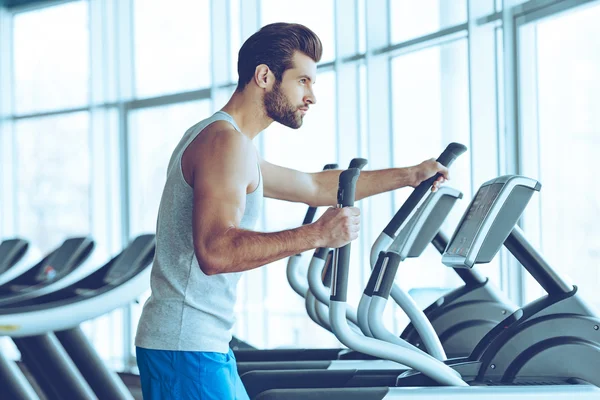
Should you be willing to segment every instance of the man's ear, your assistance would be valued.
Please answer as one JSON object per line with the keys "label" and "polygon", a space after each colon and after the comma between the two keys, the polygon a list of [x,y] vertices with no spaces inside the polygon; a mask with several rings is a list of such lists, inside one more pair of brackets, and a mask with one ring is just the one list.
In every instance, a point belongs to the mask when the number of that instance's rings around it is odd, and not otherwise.
{"label": "man's ear", "polygon": [[274,75],[266,64],[259,64],[255,70],[254,79],[257,85],[261,88],[265,89],[269,88],[274,80]]}

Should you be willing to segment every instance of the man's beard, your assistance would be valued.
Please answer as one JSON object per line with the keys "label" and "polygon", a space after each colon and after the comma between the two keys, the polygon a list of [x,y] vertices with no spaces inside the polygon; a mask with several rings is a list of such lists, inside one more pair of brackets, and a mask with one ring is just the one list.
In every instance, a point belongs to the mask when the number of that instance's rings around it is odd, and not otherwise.
{"label": "man's beard", "polygon": [[279,81],[276,81],[271,91],[264,94],[264,106],[267,116],[277,122],[293,129],[297,129],[301,127],[303,121],[302,116],[298,111],[299,107],[292,106],[281,90]]}

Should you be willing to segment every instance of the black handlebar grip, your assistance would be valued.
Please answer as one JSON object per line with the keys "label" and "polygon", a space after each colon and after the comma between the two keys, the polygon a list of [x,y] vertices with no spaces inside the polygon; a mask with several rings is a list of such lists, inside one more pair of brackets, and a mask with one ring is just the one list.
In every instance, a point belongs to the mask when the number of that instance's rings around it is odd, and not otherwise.
{"label": "black handlebar grip", "polygon": [[437,162],[438,162],[445,166],[449,168],[457,157],[461,155],[467,151],[467,147],[461,143],[451,142],[446,148],[441,155],[437,158]]}
{"label": "black handlebar grip", "polygon": [[321,258],[319,259],[323,260],[326,260],[329,250],[329,248],[326,248],[322,247],[315,250],[313,257]]}
{"label": "black handlebar grip", "polygon": [[448,244],[449,239],[448,238],[443,232],[439,231],[438,231],[431,242],[439,253],[443,255]]}
{"label": "black handlebar grip", "polygon": [[[302,225],[306,225],[312,223],[314,219],[317,209],[316,207],[309,207],[306,214],[303,222]],[[326,164],[323,169],[323,170],[327,170],[336,169],[339,167],[338,164],[333,163],[335,164]]]}
{"label": "black handlebar grip", "polygon": [[[345,302],[347,298],[347,292],[351,245],[350,242],[337,250],[337,268],[336,275],[333,279],[335,284],[333,295],[329,298],[334,301]],[[338,204],[344,207],[354,206],[355,196],[356,184],[360,174],[360,170],[356,168],[352,168],[342,172],[339,177],[338,196]]]}
{"label": "black handlebar grip", "polygon": [[356,184],[360,174],[360,170],[356,168],[352,168],[342,172],[339,177],[339,183],[337,196],[338,204],[343,207],[354,206],[355,196]]}
{"label": "black handlebar grip", "polygon": [[349,165],[349,168],[357,168],[360,170],[362,170],[368,163],[368,161],[366,159],[362,158],[355,158],[353,159],[352,159]]}
{"label": "black handlebar grip", "polygon": [[302,225],[306,225],[312,223],[316,214],[317,208],[315,207],[309,207],[306,214],[304,219]]}
{"label": "black handlebar grip", "polygon": [[329,251],[327,259],[323,269],[322,278],[323,285],[328,288],[332,287],[331,286],[332,276],[332,265],[334,254],[333,250],[332,250],[330,251]]}
{"label": "black handlebar grip", "polygon": [[[442,174],[437,173],[436,175],[420,183],[414,190],[386,227],[383,232],[389,236],[394,237],[397,231],[428,191],[432,185]],[[451,165],[457,157],[464,153],[468,149],[464,145],[452,142],[447,147],[437,159],[438,162],[447,167]]]}
{"label": "black handlebar grip", "polygon": [[400,261],[401,260],[399,254],[392,252],[386,252],[385,257],[388,261],[385,270],[383,270],[383,264],[382,266],[382,270],[380,274],[383,274],[380,285],[374,290],[373,295],[376,295],[385,299],[388,299],[394,282]]}
{"label": "black handlebar grip", "polygon": [[368,296],[371,297],[373,294],[378,277],[385,258],[385,252],[381,251],[378,256],[377,261],[372,271],[367,284],[363,293]]}

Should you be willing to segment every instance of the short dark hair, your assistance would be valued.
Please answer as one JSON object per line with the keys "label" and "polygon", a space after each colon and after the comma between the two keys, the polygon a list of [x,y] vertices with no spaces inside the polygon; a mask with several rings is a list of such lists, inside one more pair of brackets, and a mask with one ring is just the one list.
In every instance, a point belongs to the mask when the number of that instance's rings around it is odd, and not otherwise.
{"label": "short dark hair", "polygon": [[316,62],[320,61],[322,54],[322,43],[316,34],[308,28],[300,24],[290,23],[274,23],[265,26],[248,38],[241,47],[238,56],[238,73],[239,77],[237,91],[243,90],[253,77],[257,66],[265,63],[273,73],[278,81],[281,81],[284,72],[293,67],[292,59],[296,50],[308,56]]}

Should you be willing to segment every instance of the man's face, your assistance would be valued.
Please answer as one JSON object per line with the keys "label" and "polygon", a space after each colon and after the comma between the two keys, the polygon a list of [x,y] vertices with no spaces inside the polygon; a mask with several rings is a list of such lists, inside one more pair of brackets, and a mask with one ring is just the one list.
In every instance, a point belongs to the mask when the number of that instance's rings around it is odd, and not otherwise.
{"label": "man's face", "polygon": [[267,116],[283,125],[296,129],[300,128],[302,124],[304,116],[308,110],[310,104],[316,104],[316,99],[313,93],[312,85],[315,83],[316,71],[316,63],[309,57],[297,51],[293,58],[293,63],[294,67],[285,71],[281,81],[275,81],[271,90],[265,93],[263,101]]}

